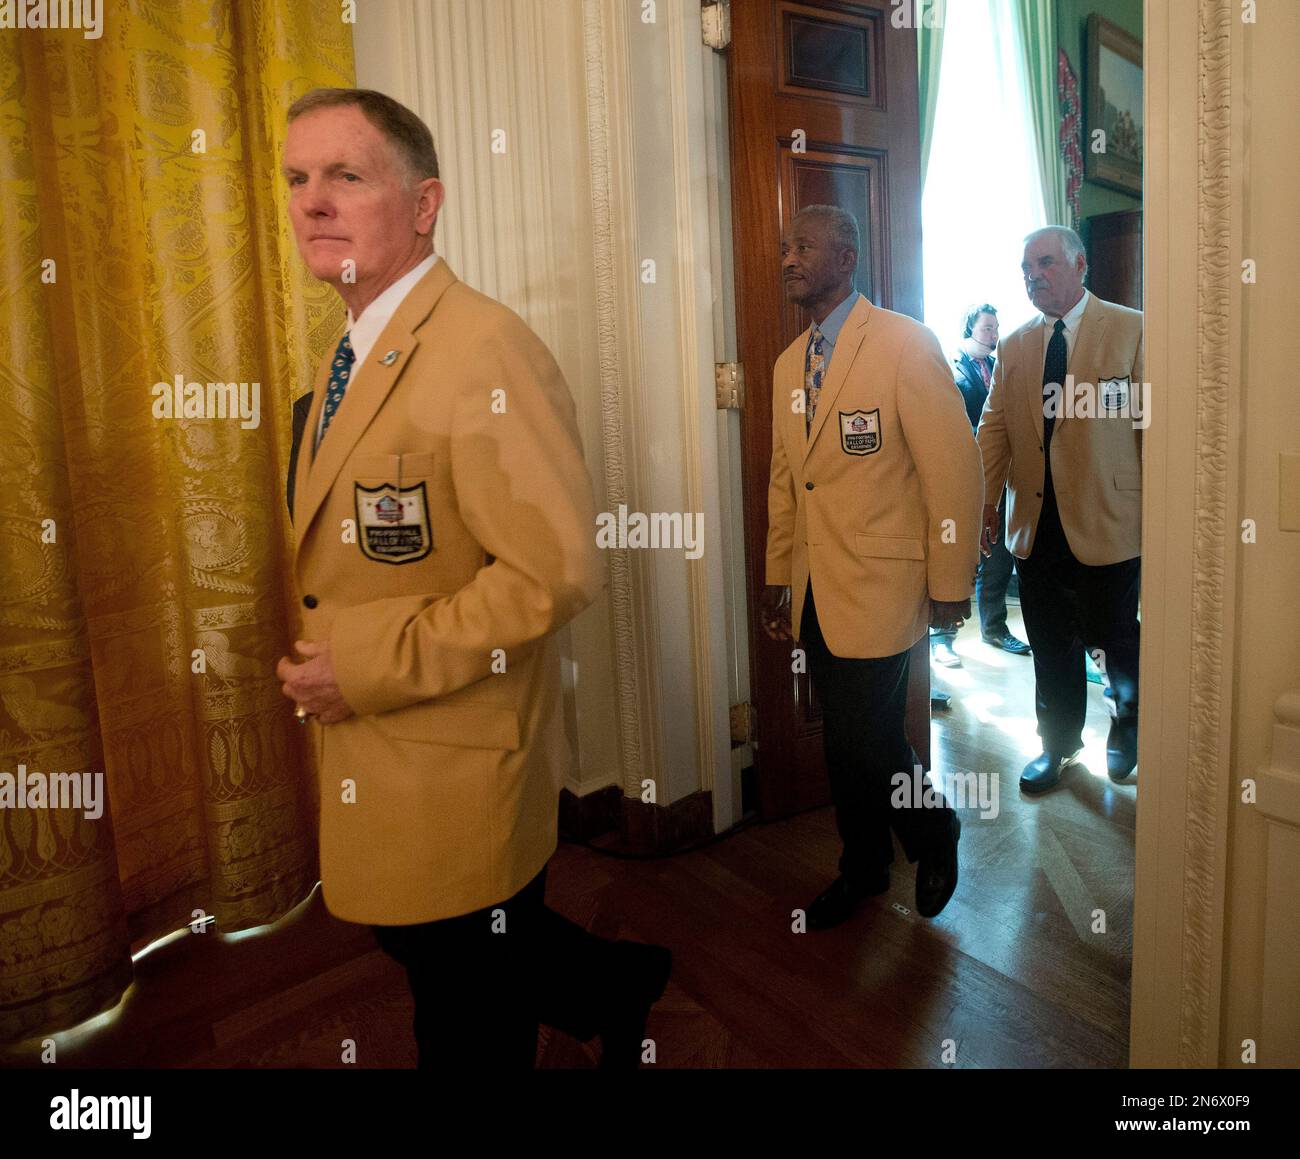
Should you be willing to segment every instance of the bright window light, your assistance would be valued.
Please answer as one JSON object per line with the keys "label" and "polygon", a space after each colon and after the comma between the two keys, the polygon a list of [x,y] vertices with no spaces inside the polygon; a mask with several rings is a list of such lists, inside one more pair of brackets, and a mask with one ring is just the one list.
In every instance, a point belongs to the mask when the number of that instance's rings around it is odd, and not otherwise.
{"label": "bright window light", "polygon": [[960,318],[968,305],[990,302],[997,310],[1003,337],[1036,314],[1026,295],[1020,271],[1024,234],[1047,223],[1033,139],[1026,82],[1012,0],[949,0],[944,8],[945,24],[935,123],[923,197],[924,310],[926,324],[936,333],[945,349],[955,356],[961,339]]}

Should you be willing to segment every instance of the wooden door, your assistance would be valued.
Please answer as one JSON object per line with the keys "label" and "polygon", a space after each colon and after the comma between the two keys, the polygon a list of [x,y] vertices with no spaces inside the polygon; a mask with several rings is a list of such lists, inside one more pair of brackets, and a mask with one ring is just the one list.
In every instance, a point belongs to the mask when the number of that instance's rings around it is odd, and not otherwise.
{"label": "wooden door", "polygon": [[[792,673],[791,645],[770,641],[757,621],[758,598],[763,588],[772,425],[771,374],[776,358],[810,323],[804,311],[785,302],[780,271],[780,242],[783,230],[800,207],[820,203],[836,204],[855,214],[863,235],[856,287],[876,304],[920,318],[922,307],[921,221],[916,43],[912,29],[894,27],[890,17],[900,9],[886,0],[796,3],[791,0],[735,0],[732,5],[733,41],[728,54],[738,341],[747,381],[742,437],[752,693],[757,713],[757,769],[760,811],[769,820],[828,802],[819,710],[807,676]],[[929,660],[926,640],[913,650],[908,700],[908,734],[924,766],[929,768]]]}
{"label": "wooden door", "polygon": [[1138,310],[1142,310],[1142,260],[1143,210],[1137,209],[1092,216],[1086,220],[1084,234],[1088,263],[1088,288],[1099,297]]}

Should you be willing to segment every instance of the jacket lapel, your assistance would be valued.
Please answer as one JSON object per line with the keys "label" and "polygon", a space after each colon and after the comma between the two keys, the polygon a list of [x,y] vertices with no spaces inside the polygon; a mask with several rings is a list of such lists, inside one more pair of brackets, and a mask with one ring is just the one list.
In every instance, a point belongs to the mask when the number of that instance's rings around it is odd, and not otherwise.
{"label": "jacket lapel", "polygon": [[[305,539],[307,531],[351,453],[406,368],[419,342],[413,333],[430,314],[445,291],[458,280],[442,257],[410,292],[378,338],[364,365],[356,366],[346,394],[316,455],[312,450],[328,377],[328,362],[317,382],[316,394],[303,439],[310,440],[300,456],[298,488],[302,506],[301,516],[295,519],[299,547]],[[381,361],[392,350],[399,352],[390,363]]]}
{"label": "jacket lapel", "polygon": [[1031,417],[1031,427],[1040,443],[1042,442],[1045,416],[1044,412],[1043,377],[1045,362],[1045,324],[1041,314],[1037,323],[1021,335],[1022,346],[1018,362],[1021,368],[1024,399]]}
{"label": "jacket lapel", "polygon": [[1106,370],[1100,364],[1100,353],[1103,348],[1109,317],[1096,295],[1091,295],[1080,322],[1079,332],[1069,359],[1069,373],[1089,383],[1094,392],[1093,406],[1097,403],[1096,392],[1099,386],[1093,380]]}
{"label": "jacket lapel", "polygon": [[796,411],[792,404],[795,390],[803,392],[807,345],[810,339],[811,326],[801,334],[799,349],[805,351],[804,358],[788,377],[789,387],[780,395],[784,401],[781,431],[786,435],[787,456],[792,469],[802,460],[808,440],[808,430],[803,409]]}
{"label": "jacket lapel", "polygon": [[[1067,361],[1067,378],[1073,375],[1077,381],[1082,370],[1085,382],[1098,364],[1099,353],[1103,346],[1109,318],[1100,299],[1092,293],[1081,318],[1078,331]],[[1047,338],[1046,323],[1040,315],[1038,324],[1025,334],[1024,339],[1030,345],[1022,353],[1021,362],[1025,369],[1025,393],[1035,424],[1034,429],[1041,436],[1044,417],[1043,409],[1042,378]],[[1064,396],[1062,396],[1062,411],[1055,417],[1058,423],[1068,418]],[[1074,404],[1072,400],[1067,408],[1072,411]]]}
{"label": "jacket lapel", "polygon": [[863,343],[872,306],[866,296],[862,294],[848,315],[837,339],[831,361],[831,367],[821,390],[816,412],[805,444],[804,455],[805,460],[834,407],[836,399],[847,379],[850,370]]}

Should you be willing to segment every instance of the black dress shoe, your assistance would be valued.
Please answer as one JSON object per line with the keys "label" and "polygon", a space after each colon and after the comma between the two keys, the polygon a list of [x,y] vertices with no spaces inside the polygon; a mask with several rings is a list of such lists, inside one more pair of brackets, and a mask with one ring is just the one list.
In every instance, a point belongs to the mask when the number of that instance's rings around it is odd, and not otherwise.
{"label": "black dress shoe", "polygon": [[984,643],[1001,649],[1015,655],[1028,655],[1031,651],[1031,647],[1008,631],[998,636],[986,636],[982,637]]}
{"label": "black dress shoe", "polygon": [[1021,790],[1028,793],[1041,793],[1055,787],[1059,782],[1064,769],[1075,762],[1082,751],[1081,748],[1068,753],[1046,751],[1025,766],[1019,782]]}
{"label": "black dress shoe", "polygon": [[1117,719],[1111,722],[1107,746],[1107,769],[1110,779],[1115,782],[1122,782],[1133,772],[1137,763],[1137,724],[1136,720],[1122,722]]}
{"label": "black dress shoe", "polygon": [[812,929],[827,929],[839,924],[848,918],[865,898],[886,892],[889,888],[889,872],[886,868],[877,879],[858,885],[841,875],[811,903],[807,910],[808,927]]}
{"label": "black dress shoe", "polygon": [[936,917],[947,904],[954,892],[958,881],[958,858],[957,853],[961,827],[960,818],[952,811],[950,831],[930,853],[922,855],[918,860],[916,882],[916,905],[918,913],[927,918]]}
{"label": "black dress shoe", "polygon": [[937,709],[943,711],[948,711],[951,707],[951,696],[946,693],[936,691],[932,691],[930,695],[930,701],[932,709]]}
{"label": "black dress shoe", "polygon": [[672,970],[672,954],[666,947],[620,940],[612,943],[611,952],[613,962],[607,980],[614,996],[599,1026],[602,1049],[599,1069],[625,1070],[639,1068],[649,1011],[663,994]]}

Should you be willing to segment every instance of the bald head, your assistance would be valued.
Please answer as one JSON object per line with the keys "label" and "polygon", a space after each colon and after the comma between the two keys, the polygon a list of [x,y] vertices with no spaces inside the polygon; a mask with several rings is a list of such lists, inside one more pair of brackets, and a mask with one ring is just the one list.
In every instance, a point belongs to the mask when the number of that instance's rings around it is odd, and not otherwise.
{"label": "bald head", "polygon": [[840,208],[828,205],[813,205],[796,214],[782,242],[782,273],[787,299],[809,311],[816,322],[820,322],[852,292],[860,243],[859,227],[853,216]]}

